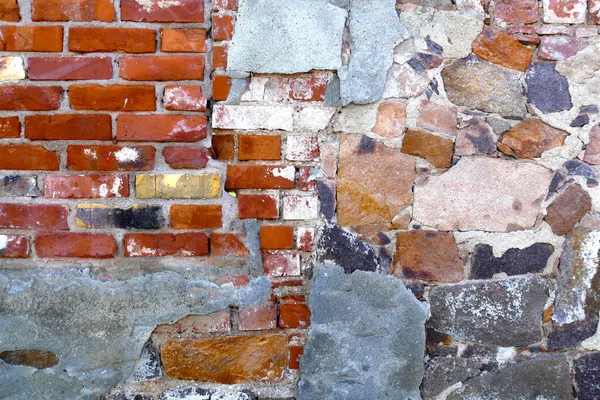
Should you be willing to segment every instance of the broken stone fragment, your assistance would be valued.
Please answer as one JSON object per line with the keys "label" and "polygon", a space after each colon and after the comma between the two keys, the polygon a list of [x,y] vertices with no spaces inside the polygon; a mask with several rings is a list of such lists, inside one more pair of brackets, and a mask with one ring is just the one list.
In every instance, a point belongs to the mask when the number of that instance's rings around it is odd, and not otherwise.
{"label": "broken stone fragment", "polygon": [[498,148],[505,154],[514,156],[520,158],[539,158],[546,151],[556,147],[562,146],[566,137],[569,136],[567,132],[554,128],[547,124],[537,119],[530,119],[518,123],[502,136],[498,144]]}
{"label": "broken stone fragment", "polygon": [[482,118],[475,117],[461,123],[457,132],[455,147],[455,155],[460,156],[480,154],[493,154],[496,150],[496,139],[492,127],[485,122]]}
{"label": "broken stone fragment", "polygon": [[393,138],[401,136],[403,134],[406,127],[406,103],[388,101],[390,102],[385,102],[379,105],[377,115],[376,123],[373,132],[383,136]]}
{"label": "broken stone fragment", "polygon": [[455,107],[447,106],[435,103],[427,100],[423,100],[420,105],[419,115],[417,121],[417,127],[426,129],[436,133],[442,134],[451,137],[455,137],[457,129],[457,111]]}
{"label": "broken stone fragment", "polygon": [[60,360],[54,353],[37,350],[11,350],[9,351],[3,351],[0,355],[0,359],[4,362],[11,365],[19,365],[32,367],[38,369],[44,369],[53,367],[59,364]]}
{"label": "broken stone fragment", "polygon": [[580,221],[582,217],[590,211],[592,207],[592,203],[590,195],[578,184],[572,184],[566,191],[559,195],[547,209],[547,214],[545,219],[551,227],[555,235],[562,236],[566,234]]}
{"label": "broken stone fragment", "polygon": [[318,258],[319,262],[323,262],[330,261],[342,267],[346,273],[351,273],[356,270],[375,271],[378,265],[377,257],[372,247],[369,246],[360,240],[354,235],[347,231],[342,229],[338,225],[331,223],[326,223],[323,229],[318,247]]}
{"label": "broken stone fragment", "polygon": [[585,154],[583,160],[587,163],[591,164],[596,165],[600,164],[600,126],[594,126],[591,130],[589,136],[589,142],[586,147]]}
{"label": "broken stone fragment", "polygon": [[533,62],[530,66],[526,73],[527,95],[527,101],[545,114],[568,110],[573,106],[569,89],[569,83],[566,78],[557,73],[556,68],[554,63],[546,62]]}
{"label": "broken stone fragment", "polygon": [[470,277],[473,279],[490,279],[496,274],[504,273],[509,276],[526,274],[531,273],[541,273],[546,268],[547,262],[554,250],[552,245],[544,243],[537,243],[523,249],[512,248],[508,250],[500,257],[494,257],[492,246],[486,245],[477,245],[472,256],[472,264]]}
{"label": "broken stone fragment", "polygon": [[579,347],[583,341],[593,336],[596,332],[598,325],[598,320],[597,316],[588,316],[586,320],[578,321],[562,325],[554,325],[551,332],[548,335],[547,347],[551,350],[555,350]]}
{"label": "broken stone fragment", "polygon": [[483,31],[473,43],[473,53],[486,60],[498,65],[508,68],[520,71],[525,72],[529,66],[532,56],[532,51],[528,48],[524,46],[511,36],[504,33],[495,31],[488,27],[484,27]]}

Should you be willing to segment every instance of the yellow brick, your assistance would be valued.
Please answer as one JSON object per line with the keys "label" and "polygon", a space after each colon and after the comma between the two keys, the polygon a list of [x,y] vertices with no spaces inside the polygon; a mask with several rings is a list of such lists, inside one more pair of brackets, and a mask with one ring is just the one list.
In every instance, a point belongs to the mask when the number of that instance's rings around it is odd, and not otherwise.
{"label": "yellow brick", "polygon": [[156,195],[156,175],[136,175],[136,197],[146,199],[158,197]]}
{"label": "yellow brick", "polygon": [[219,174],[160,174],[158,175],[138,175],[136,178],[136,197],[141,198],[185,199],[189,199],[212,198],[221,196],[221,178]]}
{"label": "yellow brick", "polygon": [[204,198],[215,198],[221,196],[221,175],[217,174],[206,174],[204,177]]}

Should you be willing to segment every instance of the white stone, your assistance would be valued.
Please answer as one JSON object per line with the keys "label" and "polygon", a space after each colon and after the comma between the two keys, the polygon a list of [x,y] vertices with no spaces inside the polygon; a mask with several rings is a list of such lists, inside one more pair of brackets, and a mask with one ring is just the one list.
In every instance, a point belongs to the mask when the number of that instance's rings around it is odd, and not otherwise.
{"label": "white stone", "polygon": [[5,80],[21,80],[26,78],[22,57],[0,57],[0,79]]}
{"label": "white stone", "polygon": [[288,195],[283,198],[283,220],[309,220],[318,218],[318,200],[317,196]]}
{"label": "white stone", "polygon": [[430,83],[430,79],[426,76],[417,72],[407,64],[393,64],[389,70],[383,96],[385,98],[409,98],[417,96],[426,90]]}
{"label": "white stone", "polygon": [[357,133],[364,134],[370,131],[375,127],[379,104],[372,104],[368,105],[351,105],[344,107],[339,115],[334,130],[346,133]]}
{"label": "white stone", "polygon": [[241,101],[246,102],[251,102],[262,101],[264,97],[265,92],[265,88],[269,80],[269,77],[252,77],[245,92],[241,95]]}
{"label": "white stone", "polygon": [[318,141],[316,136],[305,136],[296,135],[292,136],[288,136],[286,142],[287,146],[285,159],[293,161],[312,161],[318,158],[318,148]]}
{"label": "white stone", "polygon": [[[563,23],[567,24],[582,23],[586,23],[587,5],[587,0],[577,0],[573,1],[557,0],[543,0],[543,20],[547,23]],[[555,2],[559,4],[559,8],[563,10],[565,15],[557,15],[552,6]],[[560,3],[567,3],[561,6]]]}
{"label": "white stone", "polygon": [[295,119],[295,129],[314,132],[327,128],[336,110],[336,107],[302,107],[297,113]]}
{"label": "white stone", "polygon": [[214,106],[212,128],[221,129],[252,130],[258,130],[262,129],[269,130],[278,130],[293,131],[293,114],[294,110],[292,106],[272,106],[250,105],[232,105],[218,104]]}

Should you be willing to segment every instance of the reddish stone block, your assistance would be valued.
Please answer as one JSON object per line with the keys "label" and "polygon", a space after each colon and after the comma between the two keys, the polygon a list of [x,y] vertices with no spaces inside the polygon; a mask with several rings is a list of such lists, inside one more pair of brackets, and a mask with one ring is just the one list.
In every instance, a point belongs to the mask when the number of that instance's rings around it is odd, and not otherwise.
{"label": "reddish stone block", "polygon": [[120,76],[124,79],[134,81],[166,81],[189,80],[203,80],[205,63],[204,57],[200,56],[150,56],[146,57],[123,57],[120,61]]}
{"label": "reddish stone block", "polygon": [[42,57],[40,58],[28,58],[28,77],[32,80],[87,80],[112,79],[112,59],[108,57]]}
{"label": "reddish stone block", "polygon": [[69,97],[72,108],[76,110],[117,111],[154,111],[156,107],[155,90],[153,86],[131,85],[114,85],[110,86],[92,85],[74,85],[69,87]]}
{"label": "reddish stone block", "polygon": [[222,160],[229,160],[233,159],[234,155],[235,147],[235,140],[233,135],[214,135],[213,133],[212,138],[212,147],[214,152],[217,159]]}
{"label": "reddish stone block", "polygon": [[29,241],[26,236],[8,235],[0,235],[0,258],[25,258],[29,257]]}
{"label": "reddish stone block", "polygon": [[539,18],[539,8],[537,0],[495,0],[495,16],[496,18],[509,24],[524,24],[537,22]]}
{"label": "reddish stone block", "polygon": [[17,0],[5,0],[0,3],[0,21],[15,22],[20,21],[20,11],[19,6]]}
{"label": "reddish stone block", "polygon": [[69,30],[69,50],[75,52],[114,52],[137,53],[153,53],[156,49],[156,34],[153,29],[135,28],[112,28],[90,27],[71,27]]}
{"label": "reddish stone block", "polygon": [[112,140],[112,120],[110,115],[93,115],[72,114],[68,115],[39,115],[27,116],[25,119],[25,137],[31,140]]}
{"label": "reddish stone block", "polygon": [[389,101],[379,105],[375,127],[373,128],[373,132],[377,133],[380,135],[393,138],[401,136],[406,128],[406,103],[394,102]]}
{"label": "reddish stone block", "polygon": [[296,253],[273,251],[263,251],[262,257],[265,274],[271,277],[294,276],[298,276],[301,274],[300,263],[300,256]]}
{"label": "reddish stone block", "polygon": [[124,249],[126,257],[150,257],[161,256],[192,257],[203,256],[209,254],[208,237],[203,233],[192,233],[170,234],[167,233],[163,234],[126,234],[124,238]]}
{"label": "reddish stone block", "polygon": [[531,45],[531,44],[535,45],[539,44],[540,40],[539,36],[535,31],[535,27],[528,25],[522,25],[520,26],[515,26],[507,28],[507,33],[517,40],[522,44]]}
{"label": "reddish stone block", "polygon": [[127,21],[164,22],[204,22],[204,2],[197,0],[180,0],[171,2],[167,2],[160,0],[148,0],[143,2],[138,0],[121,0],[121,20]]}
{"label": "reddish stone block", "polygon": [[259,235],[261,244],[261,249],[273,250],[274,249],[294,249],[294,226],[284,226],[280,225],[278,226],[261,226]]}
{"label": "reddish stone block", "polygon": [[33,0],[32,5],[32,21],[76,21],[80,22],[95,21],[111,22],[115,21],[115,10],[113,0]]}
{"label": "reddish stone block", "polygon": [[225,188],[229,190],[242,189],[291,189],[295,188],[295,168],[292,166],[269,166],[255,165],[253,166],[239,165],[228,166]]}
{"label": "reddish stone block", "polygon": [[219,46],[215,45],[213,46],[212,61],[213,71],[218,70],[226,70],[227,66],[227,48],[223,46]]}
{"label": "reddish stone block", "polygon": [[112,235],[106,234],[96,234],[76,232],[67,232],[63,233],[46,233],[36,235],[35,242],[36,256],[43,258],[111,258],[115,255],[117,248],[115,240]]}
{"label": "reddish stone block", "polygon": [[281,137],[278,135],[240,135],[238,138],[238,158],[240,161],[253,160],[281,160]]}
{"label": "reddish stone block", "polygon": [[248,331],[267,330],[276,329],[277,325],[278,309],[276,305],[264,305],[248,308],[240,309],[238,313],[239,319],[239,329],[242,331]]}
{"label": "reddish stone block", "polygon": [[211,236],[211,255],[217,257],[229,256],[234,257],[247,257],[250,255],[248,250],[240,238],[236,234],[220,233],[213,233]]}
{"label": "reddish stone block", "polygon": [[231,80],[228,76],[219,75],[213,77],[213,99],[216,101],[224,101],[228,98],[231,87]]}
{"label": "reddish stone block", "polygon": [[57,86],[0,86],[0,110],[31,111],[40,111],[57,110],[60,106],[62,92],[62,88]]}
{"label": "reddish stone block", "polygon": [[538,57],[541,59],[557,61],[569,59],[587,46],[587,42],[585,38],[581,38],[565,36],[543,36],[541,40],[538,52]]}
{"label": "reddish stone block", "polygon": [[4,203],[0,205],[0,228],[13,229],[55,230],[68,230],[68,225],[67,220],[69,211],[68,207],[60,205],[50,205],[32,204],[28,205],[20,204]]}
{"label": "reddish stone block", "polygon": [[485,27],[483,31],[473,43],[473,52],[480,57],[501,66],[525,72],[529,66],[532,58],[532,51],[528,48],[524,46],[516,39],[504,33],[495,31],[489,28]]}
{"label": "reddish stone block", "polygon": [[0,118],[0,139],[13,138],[19,138],[20,136],[21,126],[20,121],[18,116],[8,117]]}
{"label": "reddish stone block", "polygon": [[547,208],[547,214],[545,219],[551,227],[554,234],[558,236],[565,236],[592,208],[592,201],[590,196],[579,184],[573,184],[557,197]]}
{"label": "reddish stone block", "polygon": [[206,111],[207,99],[202,94],[202,89],[198,86],[166,86],[165,89],[163,99],[164,106],[166,110],[181,111]]}
{"label": "reddish stone block", "polygon": [[212,20],[212,36],[214,41],[220,41],[231,40],[233,36],[234,27],[235,23],[235,18],[231,15],[213,15]]}
{"label": "reddish stone block", "polygon": [[428,100],[422,100],[417,122],[417,126],[431,131],[436,133],[440,133],[455,138],[457,130],[457,111],[455,107],[447,106],[435,103]]}
{"label": "reddish stone block", "polygon": [[41,146],[21,145],[8,145],[6,146],[0,146],[0,169],[9,170],[59,170],[59,156]]}
{"label": "reddish stone block", "polygon": [[33,52],[61,52],[63,49],[63,28],[60,26],[12,26],[0,26],[0,51]]}
{"label": "reddish stone block", "polygon": [[170,211],[170,227],[174,229],[205,229],[218,228],[222,227],[222,210],[220,205],[172,205]]}
{"label": "reddish stone block", "polygon": [[206,29],[162,29],[162,33],[161,52],[174,52],[197,53],[207,53],[206,38]]}
{"label": "reddish stone block", "polygon": [[290,99],[302,101],[323,101],[325,97],[325,93],[327,88],[327,79],[323,78],[296,78],[291,80],[289,94]]}
{"label": "reddish stone block", "polygon": [[251,194],[241,194],[237,196],[238,200],[238,217],[241,219],[251,218],[262,219],[275,219],[279,217],[279,199],[277,196],[260,194],[255,195]]}
{"label": "reddish stone block", "polygon": [[409,129],[406,133],[402,143],[401,151],[406,154],[417,156],[423,158],[432,164],[435,168],[447,168],[451,166],[454,148],[454,142],[444,138],[418,130]]}
{"label": "reddish stone block", "polygon": [[133,147],[119,146],[97,146],[91,145],[87,146],[79,145],[76,145],[67,147],[67,167],[71,170],[117,171],[144,171],[154,169],[155,152],[155,148],[151,146],[137,146]]}
{"label": "reddish stone block", "polygon": [[310,325],[310,310],[306,304],[280,304],[280,312],[278,324],[280,328],[294,328],[307,329]]}
{"label": "reddish stone block", "polygon": [[44,178],[44,196],[47,198],[108,198],[129,197],[129,179],[127,175],[123,174],[117,174],[113,175],[49,175]]}
{"label": "reddish stone block", "polygon": [[206,137],[207,133],[206,126],[206,116],[161,115],[129,115],[123,114],[118,116],[117,121],[117,128],[116,139],[123,141],[141,141],[164,142],[195,142]]}
{"label": "reddish stone block", "polygon": [[158,334],[186,334],[209,333],[223,333],[231,331],[231,318],[229,309],[225,310],[203,315],[189,315],[172,324],[166,324],[157,326],[153,333]]}
{"label": "reddish stone block", "polygon": [[209,150],[205,148],[181,147],[165,147],[163,151],[163,156],[166,162],[171,168],[178,169],[201,169],[205,167],[209,159]]}

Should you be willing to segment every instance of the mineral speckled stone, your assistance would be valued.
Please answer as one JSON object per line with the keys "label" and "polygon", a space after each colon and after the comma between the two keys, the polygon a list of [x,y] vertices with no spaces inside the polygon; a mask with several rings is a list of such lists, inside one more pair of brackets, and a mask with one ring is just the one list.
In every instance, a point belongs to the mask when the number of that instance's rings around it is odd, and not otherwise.
{"label": "mineral speckled stone", "polygon": [[351,273],[356,270],[373,271],[377,269],[378,263],[376,255],[372,247],[359,240],[356,236],[332,223],[326,223],[321,234],[319,245],[320,253],[318,257],[320,262],[330,261],[342,267],[346,273]]}
{"label": "mineral speckled stone", "polygon": [[498,144],[498,148],[505,154],[514,156],[520,158],[539,158],[544,152],[556,147],[562,146],[566,137],[569,136],[567,132],[554,128],[539,120],[531,119],[518,123],[502,136]]}
{"label": "mineral speckled stone", "polygon": [[545,243],[537,243],[523,249],[512,248],[508,250],[500,257],[494,257],[492,246],[486,245],[477,245],[472,256],[471,274],[471,278],[476,279],[490,279],[496,274],[504,273],[509,276],[526,274],[531,273],[540,273],[546,268],[548,260],[554,250],[552,245]]}
{"label": "mineral speckled stone", "polygon": [[432,328],[451,335],[453,339],[460,338],[484,344],[500,346],[524,346],[538,342],[541,338],[541,321],[543,309],[548,297],[547,282],[543,279],[532,276],[496,280],[464,283],[437,287],[432,290],[430,296],[431,317],[428,323]]}
{"label": "mineral speckled stone", "polygon": [[256,400],[258,399],[255,394],[248,390],[238,391],[232,391],[216,389],[207,389],[199,387],[188,387],[180,389],[173,389],[165,391],[160,395],[160,400]]}
{"label": "mineral speckled stone", "polygon": [[562,236],[569,232],[581,219],[582,217],[590,211],[592,207],[592,202],[590,196],[578,183],[570,186],[554,200],[552,204],[548,206],[545,219],[549,224],[556,235]]}
{"label": "mineral speckled stone", "polygon": [[575,381],[577,384],[577,398],[581,400],[594,400],[600,398],[600,353],[593,353],[587,354],[575,360],[574,359]]}
{"label": "mineral speckled stone", "polygon": [[315,267],[309,304],[312,315],[310,328],[301,363],[302,376],[298,386],[298,400],[332,400],[336,399],[353,400],[376,399],[380,400],[419,399],[419,386],[424,373],[423,356],[425,348],[425,335],[424,324],[427,317],[426,307],[416,299],[397,278],[359,270],[348,276],[340,267],[319,265]]}

